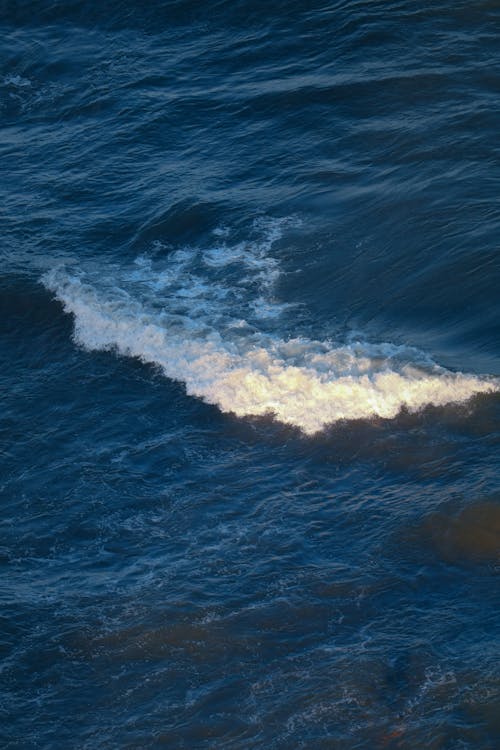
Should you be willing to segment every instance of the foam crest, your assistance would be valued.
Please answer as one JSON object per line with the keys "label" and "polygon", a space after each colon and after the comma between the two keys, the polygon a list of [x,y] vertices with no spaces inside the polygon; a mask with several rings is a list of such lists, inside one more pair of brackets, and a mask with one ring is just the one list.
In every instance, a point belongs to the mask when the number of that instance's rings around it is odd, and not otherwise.
{"label": "foam crest", "polygon": [[[151,258],[139,257],[133,269],[111,269],[109,285],[96,273],[69,273],[63,269],[51,271],[43,277],[44,284],[54,292],[66,311],[74,316],[76,342],[89,350],[112,350],[158,366],[167,377],[183,382],[187,392],[240,417],[271,415],[282,422],[294,425],[310,435],[340,420],[394,417],[404,408],[413,413],[430,404],[439,405],[464,402],[474,395],[499,390],[499,380],[452,372],[435,364],[427,355],[414,348],[362,342],[340,345],[301,337],[288,339],[250,324],[244,315],[260,303],[277,315],[281,314],[280,303],[274,303],[266,286],[261,284],[259,277],[270,269],[269,250],[282,229],[274,226],[263,242],[232,245],[225,254],[221,245],[204,252],[189,248],[169,255],[168,266],[158,271]],[[249,280],[228,286],[226,277],[219,271],[234,264],[251,269]],[[235,290],[244,298],[235,303]],[[256,286],[260,296],[251,295]],[[215,266],[217,274],[209,275]]]}

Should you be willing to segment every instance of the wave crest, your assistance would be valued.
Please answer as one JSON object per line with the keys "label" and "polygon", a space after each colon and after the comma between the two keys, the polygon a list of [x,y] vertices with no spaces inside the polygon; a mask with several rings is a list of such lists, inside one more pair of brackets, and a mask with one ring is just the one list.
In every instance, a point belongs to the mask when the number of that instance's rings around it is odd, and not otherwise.
{"label": "wave crest", "polygon": [[[360,342],[336,345],[303,337],[288,339],[263,331],[246,319],[255,308],[255,291],[276,317],[287,308],[272,297],[278,271],[277,261],[269,255],[270,247],[280,236],[282,224],[274,224],[262,242],[220,245],[205,252],[200,261],[199,251],[186,249],[172,254],[163,270],[154,269],[151,259],[140,257],[132,270],[114,268],[107,285],[97,273],[69,273],[61,268],[44,275],[43,282],[63,304],[65,310],[74,316],[76,342],[90,350],[110,349],[160,367],[167,377],[184,382],[187,392],[238,416],[271,415],[282,422],[294,425],[310,435],[337,421],[374,417],[393,418],[404,408],[413,413],[427,406],[464,402],[474,395],[499,390],[499,379],[452,372],[434,363],[425,353],[410,347]],[[223,273],[234,264],[245,270],[246,276],[240,276],[238,305]]]}

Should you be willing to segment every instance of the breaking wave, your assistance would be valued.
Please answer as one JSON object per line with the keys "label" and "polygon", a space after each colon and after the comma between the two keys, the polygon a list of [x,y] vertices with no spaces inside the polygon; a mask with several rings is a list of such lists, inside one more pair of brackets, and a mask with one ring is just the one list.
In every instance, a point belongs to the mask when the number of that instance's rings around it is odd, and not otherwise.
{"label": "breaking wave", "polygon": [[429,356],[415,348],[384,343],[319,341],[304,337],[288,338],[276,334],[276,321],[293,314],[293,305],[282,303],[274,295],[280,272],[278,260],[271,255],[271,248],[292,220],[257,221],[252,240],[231,243],[229,229],[216,230],[211,248],[185,248],[172,252],[160,242],[154,243],[151,253],[137,258],[132,267],[112,266],[107,270],[108,283],[97,269],[53,269],[41,279],[74,318],[76,343],[90,350],[114,350],[160,367],[165,376],[183,382],[188,393],[237,416],[272,415],[278,420],[298,427],[307,434],[312,434],[337,421],[376,417],[393,418],[404,408],[413,413],[426,406],[465,402],[475,394],[497,391],[500,384],[497,379],[450,371],[433,362]]}

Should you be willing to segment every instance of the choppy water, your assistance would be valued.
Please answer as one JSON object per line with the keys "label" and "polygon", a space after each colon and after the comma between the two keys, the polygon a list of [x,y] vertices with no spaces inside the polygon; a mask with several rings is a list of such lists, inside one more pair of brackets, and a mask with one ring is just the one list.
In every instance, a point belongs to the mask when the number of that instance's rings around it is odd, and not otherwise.
{"label": "choppy water", "polygon": [[500,225],[500,9],[497,2],[226,2],[88,3],[74,2],[0,2],[1,335],[1,538],[2,748],[125,748],[494,750],[500,744],[499,591],[500,534],[499,447],[500,382],[498,241]]}

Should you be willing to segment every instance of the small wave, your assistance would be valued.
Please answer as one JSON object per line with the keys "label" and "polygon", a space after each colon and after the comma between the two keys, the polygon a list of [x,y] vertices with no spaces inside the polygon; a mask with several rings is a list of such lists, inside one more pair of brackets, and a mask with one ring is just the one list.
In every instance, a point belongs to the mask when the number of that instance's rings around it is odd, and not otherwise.
{"label": "small wave", "polygon": [[22,89],[27,88],[31,88],[32,84],[31,80],[16,74],[10,74],[5,76],[3,80],[4,85]]}
{"label": "small wave", "polygon": [[[415,348],[359,341],[347,344],[313,340],[305,337],[287,338],[277,333],[279,317],[289,313],[290,306],[274,298],[274,290],[280,271],[278,261],[269,254],[272,246],[282,235],[286,223],[282,220],[257,227],[261,239],[229,245],[222,243],[204,250],[185,248],[170,255],[164,268],[157,265],[152,257],[140,256],[132,268],[110,268],[108,284],[97,271],[70,273],[62,268],[45,274],[42,280],[74,317],[76,342],[89,350],[113,350],[158,366],[167,377],[183,382],[188,393],[239,417],[272,415],[281,422],[296,426],[311,435],[340,420],[394,418],[403,408],[413,413],[427,406],[464,402],[474,395],[499,390],[499,380],[451,371],[434,363],[429,356]],[[259,318],[272,322],[276,329],[266,333],[259,326]]]}

